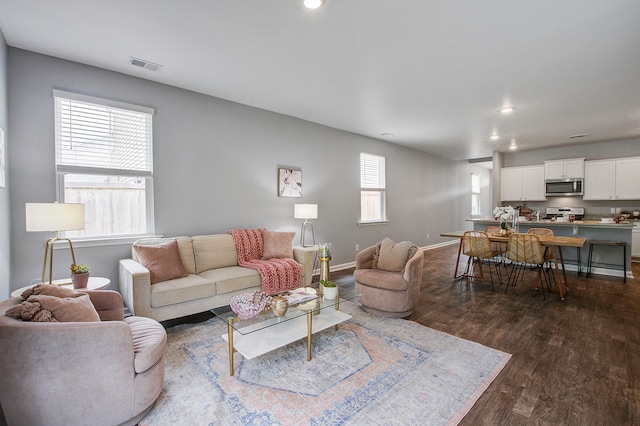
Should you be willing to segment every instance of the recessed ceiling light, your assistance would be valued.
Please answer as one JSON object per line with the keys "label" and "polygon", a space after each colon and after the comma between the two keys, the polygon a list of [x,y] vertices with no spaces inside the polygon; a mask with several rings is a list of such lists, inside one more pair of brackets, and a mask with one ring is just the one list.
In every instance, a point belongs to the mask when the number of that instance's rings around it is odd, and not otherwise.
{"label": "recessed ceiling light", "polygon": [[514,144],[513,144],[509,146],[509,150],[516,150],[517,148],[518,147]]}
{"label": "recessed ceiling light", "polygon": [[507,107],[504,107],[498,110],[500,112],[504,114],[508,114],[512,112],[516,109],[516,107],[512,107],[511,106]]}
{"label": "recessed ceiling light", "polygon": [[312,10],[317,9],[323,5],[324,1],[325,0],[304,0],[304,6],[307,8]]}
{"label": "recessed ceiling light", "polygon": [[492,141],[493,140],[498,140],[499,138],[500,137],[496,134],[494,134],[490,137]]}

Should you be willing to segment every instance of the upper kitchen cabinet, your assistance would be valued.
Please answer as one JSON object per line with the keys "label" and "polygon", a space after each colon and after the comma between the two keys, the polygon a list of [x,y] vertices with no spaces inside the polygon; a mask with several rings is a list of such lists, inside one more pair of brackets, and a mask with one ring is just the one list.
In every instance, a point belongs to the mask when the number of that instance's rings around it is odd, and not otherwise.
{"label": "upper kitchen cabinet", "polygon": [[544,184],[545,176],[545,167],[541,165],[540,166],[510,167],[501,169],[501,201],[545,201],[545,188]]}
{"label": "upper kitchen cabinet", "polygon": [[545,173],[545,179],[556,179],[579,178],[584,178],[584,168],[585,158],[575,158],[573,159],[545,161],[544,163]]}
{"label": "upper kitchen cabinet", "polygon": [[628,157],[619,159],[605,160],[585,161],[585,168],[584,191],[583,199],[588,200],[640,200],[640,188],[635,177],[640,169],[640,157]]}

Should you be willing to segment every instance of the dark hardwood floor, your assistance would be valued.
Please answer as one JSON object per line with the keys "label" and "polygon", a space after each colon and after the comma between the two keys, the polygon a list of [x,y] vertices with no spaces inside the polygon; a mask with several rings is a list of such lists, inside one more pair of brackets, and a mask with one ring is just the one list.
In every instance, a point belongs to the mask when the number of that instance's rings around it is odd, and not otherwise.
{"label": "dark hardwood floor", "polygon": [[[534,290],[535,272],[528,272],[524,280],[504,293],[505,284],[492,291],[490,282],[453,280],[457,245],[426,251],[423,283],[418,307],[408,320],[512,354],[511,360],[462,421],[461,425],[640,425],[640,263],[631,264],[636,279],[628,279],[626,283],[620,278],[591,275],[589,279],[568,271],[570,293],[563,302],[556,294],[547,294],[546,301],[540,292]],[[349,286],[352,270],[332,272],[331,278]],[[467,259],[463,256],[460,267]]]}

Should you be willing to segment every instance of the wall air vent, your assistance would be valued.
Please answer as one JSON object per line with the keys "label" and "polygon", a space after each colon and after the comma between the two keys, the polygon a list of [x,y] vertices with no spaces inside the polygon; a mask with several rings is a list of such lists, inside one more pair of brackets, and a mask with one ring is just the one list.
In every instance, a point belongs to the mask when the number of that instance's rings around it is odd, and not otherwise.
{"label": "wall air vent", "polygon": [[146,69],[152,71],[159,71],[162,67],[162,65],[141,59],[133,57],[130,57],[130,63],[135,66]]}

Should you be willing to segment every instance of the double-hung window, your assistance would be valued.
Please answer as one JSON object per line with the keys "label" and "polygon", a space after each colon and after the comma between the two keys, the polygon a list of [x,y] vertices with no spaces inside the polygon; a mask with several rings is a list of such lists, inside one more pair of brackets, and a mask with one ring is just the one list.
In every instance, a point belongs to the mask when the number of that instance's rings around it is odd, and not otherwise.
{"label": "double-hung window", "polygon": [[471,174],[471,216],[477,216],[481,215],[480,202],[480,192],[481,188],[480,181],[480,175]]}
{"label": "double-hung window", "polygon": [[385,157],[365,153],[361,153],[360,158],[361,204],[361,215],[360,222],[365,223],[382,222],[386,221],[385,176]]}
{"label": "double-hung window", "polygon": [[153,178],[152,155],[152,120],[154,109],[72,93],[54,90],[55,112],[55,151],[58,192],[58,201],[85,204],[85,230],[66,232],[64,236],[71,237],[109,238],[153,234]]}

